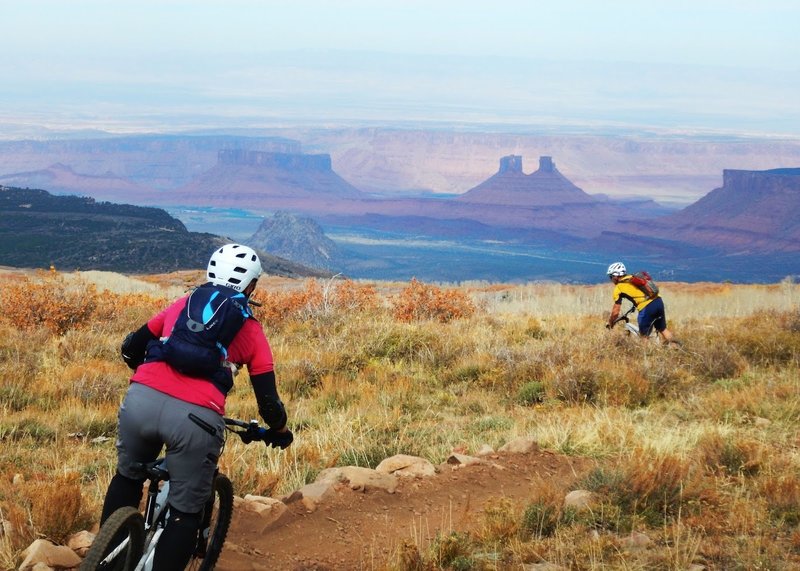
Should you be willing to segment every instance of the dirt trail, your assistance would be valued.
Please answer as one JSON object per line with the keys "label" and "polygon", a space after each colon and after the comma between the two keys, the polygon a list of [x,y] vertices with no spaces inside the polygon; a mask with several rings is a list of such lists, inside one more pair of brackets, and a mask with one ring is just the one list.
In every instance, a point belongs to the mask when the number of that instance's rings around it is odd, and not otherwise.
{"label": "dirt trail", "polygon": [[551,478],[561,483],[573,481],[589,469],[590,461],[557,455],[546,451],[534,451],[527,454],[497,454],[486,458],[487,463],[455,468],[447,464],[440,465],[435,476],[422,479],[401,479],[395,493],[390,494],[382,490],[354,491],[345,487],[310,513],[300,501],[289,503],[289,511],[272,527],[261,534],[256,515],[240,510],[236,510],[230,533],[217,568],[221,571],[304,571],[367,570],[379,567],[395,549],[407,540],[423,546],[440,531],[465,531],[480,523],[486,500],[505,497],[521,503],[531,500],[531,483],[536,477]]}

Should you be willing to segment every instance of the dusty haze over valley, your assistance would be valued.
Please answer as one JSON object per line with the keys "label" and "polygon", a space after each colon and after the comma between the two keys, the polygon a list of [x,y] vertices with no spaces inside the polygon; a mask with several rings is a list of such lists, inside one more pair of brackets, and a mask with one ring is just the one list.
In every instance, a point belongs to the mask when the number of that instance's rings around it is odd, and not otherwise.
{"label": "dusty haze over valley", "polygon": [[[6,5],[0,72],[8,79],[0,95],[0,183],[142,205],[168,204],[189,229],[248,237],[270,213],[304,198],[317,214],[328,215],[327,227],[373,277],[397,260],[422,260],[430,277],[457,266],[475,268],[482,279],[574,278],[567,264],[584,263],[583,276],[595,276],[609,255],[627,255],[625,250],[595,251],[609,241],[575,244],[596,231],[623,233],[633,228],[653,238],[642,261],[672,275],[706,265],[677,256],[684,233],[696,243],[706,235],[740,244],[735,256],[754,254],[742,232],[756,231],[752,243],[769,244],[773,237],[737,206],[735,230],[718,214],[691,217],[694,227],[678,229],[672,218],[654,230],[644,219],[682,211],[723,186],[725,171],[763,172],[800,167],[800,48],[795,29],[800,7],[787,0],[767,0],[755,6],[711,0],[654,5],[628,0],[607,5],[585,0],[540,4],[512,0],[499,7],[449,0],[432,3],[412,0],[394,6],[358,0],[340,5],[320,0],[262,4],[236,0],[221,6],[180,0],[144,6],[131,2],[47,1]],[[497,174],[500,160],[520,156],[520,175],[533,176],[541,157],[552,157],[560,175],[591,199],[592,208],[513,213],[531,220],[519,252],[498,254],[491,241],[513,246],[509,231],[494,235],[476,220],[468,197]],[[219,152],[281,152],[328,162],[325,172],[265,172],[218,163]],[[716,192],[710,202],[719,213],[729,212],[728,200],[748,202],[750,189]],[[779,199],[790,212],[786,225],[766,228],[791,250],[793,194]],[[339,202],[318,202],[333,187],[349,192],[360,208],[348,212]],[[750,266],[743,258],[709,258],[729,269],[705,277],[737,277],[736,268]],[[795,261],[769,258],[770,276],[796,274]],[[425,248],[392,250],[390,244],[412,243],[413,235],[392,235],[398,229],[423,233]],[[494,183],[490,203],[514,194]],[[272,200],[280,188],[294,194],[285,205]],[[496,208],[485,212],[490,227],[505,216]],[[395,201],[390,215],[386,203],[370,212],[371,199]],[[446,259],[462,247],[469,262]],[[539,208],[544,195],[524,202],[526,208]],[[467,228],[480,243],[468,244],[461,239]],[[781,182],[769,191],[783,193],[795,186]],[[460,197],[450,208],[432,200]],[[410,261],[401,276],[418,271]],[[439,211],[447,222],[425,216]]]}

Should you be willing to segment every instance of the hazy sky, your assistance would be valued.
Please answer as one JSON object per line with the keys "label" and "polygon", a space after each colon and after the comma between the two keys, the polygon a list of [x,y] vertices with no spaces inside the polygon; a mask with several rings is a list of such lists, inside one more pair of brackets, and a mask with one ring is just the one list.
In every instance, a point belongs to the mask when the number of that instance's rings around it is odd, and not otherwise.
{"label": "hazy sky", "polygon": [[0,74],[0,136],[21,125],[36,123],[56,128],[85,126],[108,130],[264,126],[278,122],[437,121],[459,124],[577,125],[800,134],[800,3],[795,0],[577,0],[481,2],[477,1],[169,0],[0,0]]}

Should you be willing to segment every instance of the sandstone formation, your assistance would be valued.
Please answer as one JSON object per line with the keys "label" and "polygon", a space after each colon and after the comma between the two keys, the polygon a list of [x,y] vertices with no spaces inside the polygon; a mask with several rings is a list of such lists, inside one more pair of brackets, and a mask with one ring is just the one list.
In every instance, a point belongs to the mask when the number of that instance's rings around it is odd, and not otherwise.
{"label": "sandstone formation", "polygon": [[297,202],[335,201],[343,199],[358,199],[365,195],[333,171],[329,155],[309,155],[298,153],[283,153],[236,150],[221,150],[215,165],[189,183],[169,192],[169,199],[172,203],[183,204],[245,207],[255,211],[271,211],[289,208]]}
{"label": "sandstone formation", "polygon": [[624,236],[633,234],[658,239],[675,241],[719,252],[744,254],[800,252],[800,181],[800,168],[785,168],[762,171],[724,170],[723,175],[723,186],[712,191],[695,203],[676,213],[646,223],[630,222],[619,226],[616,231]]}
{"label": "sandstone formation", "polygon": [[557,170],[550,156],[539,157],[539,170],[527,175],[523,173],[521,156],[511,155],[501,158],[499,171],[490,178],[459,196],[456,200],[464,202],[523,207],[546,206],[563,206],[571,204],[588,204],[596,201],[592,197],[576,186]]}

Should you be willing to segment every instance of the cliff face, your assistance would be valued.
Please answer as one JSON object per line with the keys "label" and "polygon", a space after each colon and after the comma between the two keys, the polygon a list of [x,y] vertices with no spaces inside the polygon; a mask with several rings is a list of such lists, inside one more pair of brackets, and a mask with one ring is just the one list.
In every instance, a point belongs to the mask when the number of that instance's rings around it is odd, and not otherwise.
{"label": "cliff face", "polygon": [[676,213],[647,223],[629,223],[622,226],[626,232],[634,231],[645,236],[674,240],[730,253],[800,252],[800,168],[785,168],[762,171],[727,170],[723,172],[723,186],[712,191],[695,203]]}
{"label": "cliff face", "polygon": [[261,209],[289,208],[294,200],[304,202],[319,200],[358,199],[365,195],[332,170],[330,155],[315,155],[233,150],[224,150],[219,152],[217,164],[188,184],[169,192],[169,200],[175,204],[232,206]]}
{"label": "cliff face", "polygon": [[264,152],[241,150],[221,150],[218,154],[218,164],[223,165],[272,168],[286,170],[319,172],[324,173],[332,170],[332,165],[330,155],[322,154],[315,155],[295,153]]}

